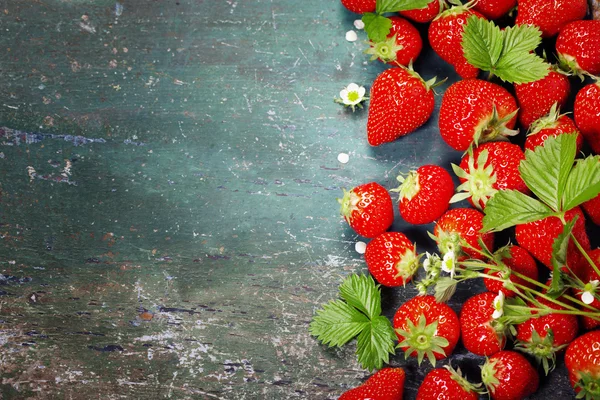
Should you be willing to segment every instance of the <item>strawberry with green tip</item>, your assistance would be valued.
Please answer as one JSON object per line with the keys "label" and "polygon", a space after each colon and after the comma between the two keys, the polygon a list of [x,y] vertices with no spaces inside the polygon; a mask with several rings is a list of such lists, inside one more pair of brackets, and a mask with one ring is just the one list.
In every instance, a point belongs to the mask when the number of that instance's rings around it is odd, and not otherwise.
{"label": "strawberry with green tip", "polygon": [[397,232],[385,232],[368,243],[365,253],[365,260],[369,271],[378,282],[385,286],[392,287],[403,286],[412,279],[419,266],[420,255],[417,254],[416,247],[403,233]]}
{"label": "strawberry with green tip", "polygon": [[347,9],[352,12],[361,14],[369,12],[375,12],[376,8],[376,0],[341,0],[342,5]]}
{"label": "strawberry with green tip", "polygon": [[536,392],[539,386],[539,377],[537,372],[524,356],[514,351],[501,351],[488,358],[483,366],[481,373],[483,382],[493,400],[522,400]]}
{"label": "strawberry with green tip", "polygon": [[480,233],[483,228],[483,214],[477,210],[470,208],[456,208],[449,210],[438,219],[434,229],[433,237],[436,242],[441,253],[446,254],[452,252],[459,259],[469,257],[479,259],[484,258],[478,252],[468,247],[463,246],[463,241],[477,250],[482,250],[479,241],[480,239],[489,250],[493,247],[494,237],[494,232]]}
{"label": "strawberry with green tip", "polygon": [[428,6],[420,9],[416,9],[404,11],[400,11],[400,15],[411,20],[415,22],[422,23],[426,23],[431,21],[447,7],[447,4],[445,0],[431,0],[428,5]]}
{"label": "strawberry with green tip", "polygon": [[518,11],[515,23],[518,25],[533,25],[538,27],[542,32],[542,38],[548,38],[555,36],[564,26],[570,22],[583,19],[586,15],[587,11],[587,0],[518,0]]}
{"label": "strawberry with green tip", "polygon": [[[486,274],[499,277],[510,280],[514,284],[519,284],[528,287],[533,287],[534,285],[524,279],[513,274],[512,272],[516,272],[525,276],[532,280],[537,281],[539,274],[538,268],[535,259],[524,249],[516,245],[509,245],[498,250],[494,253],[500,257],[501,263],[507,270],[505,272],[489,269],[484,270]],[[488,291],[498,293],[503,292],[506,297],[513,297],[517,294],[506,287],[503,281],[497,280],[490,278],[484,278],[484,283]]]}
{"label": "strawberry with green tip", "polygon": [[337,200],[341,205],[341,213],[344,218],[357,234],[369,238],[374,238],[388,230],[393,222],[393,204],[390,195],[384,187],[374,182],[369,183],[357,186],[348,192],[344,190],[344,194],[343,198]]}
{"label": "strawberry with green tip", "polygon": [[496,353],[502,350],[506,343],[506,327],[493,318],[494,312],[496,309],[495,304],[498,294],[491,292],[485,292],[473,296],[466,300],[462,308],[460,315],[460,324],[463,344],[467,350],[477,355],[488,356]]}
{"label": "strawberry with green tip", "polygon": [[408,20],[395,16],[387,18],[392,22],[392,26],[386,40],[379,42],[370,42],[370,47],[364,52],[371,55],[371,61],[378,59],[382,62],[397,66],[400,65],[407,66],[416,60],[420,53],[423,45],[421,37],[417,29]]}
{"label": "strawberry with green tip", "polygon": [[460,369],[454,370],[451,366],[447,365],[442,368],[436,368],[430,371],[425,377],[418,391],[416,400],[451,400],[455,399],[466,400],[479,400],[480,388],[481,384],[472,384],[463,376]]}
{"label": "strawberry with green tip", "polygon": [[561,29],[556,42],[556,48],[561,66],[565,69],[571,71],[577,75],[582,76],[583,74],[600,75],[600,20],[580,20],[569,23]]}
{"label": "strawberry with green tip", "polygon": [[579,337],[572,342],[567,349],[565,356],[565,364],[569,373],[569,378],[572,386],[577,394],[577,399],[595,400],[600,398],[600,331],[596,330],[585,334]]}
{"label": "strawberry with green tip", "polygon": [[595,154],[600,154],[600,81],[584,86],[576,95],[574,106],[574,119],[580,131],[592,149]]}
{"label": "strawberry with green tip", "polygon": [[363,384],[344,393],[339,398],[339,400],[402,400],[404,388],[405,376],[405,371],[401,368],[382,368],[366,380]]}
{"label": "strawberry with green tip", "polygon": [[560,110],[555,102],[548,114],[542,117],[531,124],[530,129],[525,142],[525,148],[534,151],[537,146],[542,146],[548,137],[556,137],[562,134],[570,134],[577,133],[577,138],[576,142],[577,148],[577,152],[581,151],[583,144],[583,137],[579,131],[574,121],[565,114],[560,114]]}

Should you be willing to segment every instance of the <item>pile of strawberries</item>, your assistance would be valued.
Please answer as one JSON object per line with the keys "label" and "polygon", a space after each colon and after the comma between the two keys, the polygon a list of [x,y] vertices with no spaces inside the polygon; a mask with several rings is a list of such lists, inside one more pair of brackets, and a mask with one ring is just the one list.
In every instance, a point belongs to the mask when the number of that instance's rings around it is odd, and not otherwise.
{"label": "pile of strawberries", "polygon": [[[565,361],[576,398],[600,399],[600,249],[592,250],[586,228],[586,217],[600,225],[600,195],[595,194],[588,200],[562,214],[516,224],[514,235],[517,243],[494,250],[494,231],[505,229],[500,220],[492,230],[484,229],[485,219],[495,217],[485,209],[499,192],[508,191],[549,203],[556,194],[530,189],[521,175],[535,163],[523,163],[530,154],[552,142],[553,147],[561,135],[572,136],[575,148],[600,155],[600,77],[600,21],[585,19],[588,14],[587,0],[480,0],[462,4],[456,0],[431,0],[424,6],[420,0],[340,0],[349,11],[362,14],[371,43],[365,52],[390,65],[372,84],[368,111],[367,138],[372,147],[382,145],[414,132],[430,118],[435,106],[434,81],[425,81],[412,67],[424,44],[412,22],[427,24],[430,47],[463,78],[446,89],[441,101],[438,126],[443,141],[463,155],[460,164],[452,167],[461,184],[455,189],[451,173],[438,165],[425,165],[400,177],[398,208],[403,219],[412,224],[435,223],[432,235],[442,256],[418,254],[415,244],[402,232],[388,232],[394,220],[394,203],[388,190],[374,181],[346,191],[340,200],[342,215],[358,235],[371,239],[366,248],[365,260],[371,276],[381,285],[390,287],[405,286],[423,268],[426,276],[415,283],[421,294],[407,301],[397,311],[392,322],[399,348],[408,356],[436,365],[436,361],[450,356],[460,339],[468,352],[487,357],[480,374],[483,385],[470,382],[450,366],[432,369],[421,385],[416,399],[477,399],[485,389],[493,399],[518,400],[534,394],[540,383],[538,364],[549,374],[557,354],[565,353]],[[343,394],[340,399],[402,400],[405,372],[400,368],[382,368],[362,385]],[[476,294],[465,302],[459,315],[443,302],[452,295],[457,281],[483,277],[487,292]],[[579,290],[570,289],[558,298],[549,294],[556,283],[539,284],[538,263],[564,275],[567,283],[580,282]],[[534,53],[541,37],[556,46],[552,64]],[[571,104],[573,79],[587,80]],[[510,141],[514,135],[523,135],[527,132],[524,149]],[[519,295],[530,290],[536,294],[534,302],[523,301]],[[450,208],[451,203],[467,200],[472,207]],[[509,26],[500,28],[486,22],[496,19]],[[490,73],[488,80],[479,79],[484,69]],[[556,260],[562,246],[564,260]],[[507,301],[512,314],[501,307]],[[390,16],[390,6],[400,12]],[[573,114],[563,113],[573,104]],[[504,349],[513,340],[513,351]]]}

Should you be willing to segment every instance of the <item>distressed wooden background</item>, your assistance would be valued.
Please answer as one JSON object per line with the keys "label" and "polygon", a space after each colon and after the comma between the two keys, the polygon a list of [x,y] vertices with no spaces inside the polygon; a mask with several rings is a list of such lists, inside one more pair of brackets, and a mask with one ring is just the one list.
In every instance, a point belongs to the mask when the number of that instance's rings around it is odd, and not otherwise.
{"label": "distressed wooden background", "polygon": [[[331,100],[350,81],[369,86],[383,67],[366,63],[362,31],[358,42],[350,43],[343,38],[355,18],[335,1],[296,0],[5,0],[0,2],[0,269],[0,397],[8,399],[334,399],[369,375],[356,364],[353,344],[339,351],[324,348],[308,335],[308,324],[319,305],[336,296],[337,286],[348,273],[366,271],[362,257],[353,250],[357,238],[339,217],[337,199],[342,189],[374,180],[392,189],[397,174],[430,162],[448,167],[461,156],[449,150],[436,133],[437,111],[424,129],[393,144],[371,149],[365,140],[366,112],[349,113]],[[458,78],[428,49],[416,66],[427,79],[435,75],[451,78],[441,90]],[[569,398],[572,394],[562,369],[544,384],[536,399]],[[391,364],[407,366],[407,399],[413,398],[427,367],[420,368],[397,355]],[[389,317],[414,290],[384,290],[385,312]],[[406,226],[398,217],[393,229],[405,231],[423,250],[432,248],[424,230]],[[474,372],[481,360],[459,351],[452,361]],[[456,308],[476,287],[465,287],[451,304]],[[341,151],[351,155],[346,166],[336,160]]]}

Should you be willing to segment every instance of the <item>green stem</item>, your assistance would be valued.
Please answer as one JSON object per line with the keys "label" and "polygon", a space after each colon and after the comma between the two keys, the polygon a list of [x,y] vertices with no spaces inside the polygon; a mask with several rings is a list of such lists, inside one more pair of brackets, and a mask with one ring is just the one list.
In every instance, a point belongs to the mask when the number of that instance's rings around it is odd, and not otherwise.
{"label": "green stem", "polygon": [[600,276],[600,271],[593,261],[589,256],[587,252],[581,245],[574,235],[571,232],[571,237],[576,246],[586,260],[598,275]]}
{"label": "green stem", "polygon": [[[535,308],[526,306],[510,305],[506,305],[506,307],[514,309],[534,311],[540,313],[546,313],[543,315],[552,314],[559,314],[581,316],[585,316],[595,320],[600,321],[600,313],[583,312],[578,310],[576,312],[568,310],[557,310],[545,308]],[[547,311],[551,310],[551,312]]]}

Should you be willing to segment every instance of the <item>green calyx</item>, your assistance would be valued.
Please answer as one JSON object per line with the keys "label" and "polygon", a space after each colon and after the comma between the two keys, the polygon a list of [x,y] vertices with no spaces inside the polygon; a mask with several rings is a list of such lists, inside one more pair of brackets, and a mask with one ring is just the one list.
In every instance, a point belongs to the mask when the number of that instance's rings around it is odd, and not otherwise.
{"label": "green calyx", "polygon": [[382,41],[378,42],[369,42],[370,46],[363,53],[371,55],[370,61],[373,61],[379,59],[386,63],[394,61],[397,59],[396,53],[404,48],[404,47],[396,42],[397,35],[393,35],[393,36]]}
{"label": "green calyx", "polygon": [[498,113],[498,112],[494,103],[491,115],[487,118],[480,122],[476,129],[474,137],[474,143],[476,146],[482,143],[492,141],[508,141],[508,136],[514,136],[518,134],[518,130],[509,129],[506,125],[518,112],[517,110],[501,118]]}
{"label": "green calyx", "polygon": [[395,266],[397,272],[394,278],[402,278],[404,283],[414,275],[418,269],[420,264],[419,263],[422,255],[417,255],[416,249],[416,245],[414,245],[413,249],[407,249],[404,254],[401,255],[400,260]]}
{"label": "green calyx", "polygon": [[538,332],[534,329],[531,334],[531,337],[529,341],[518,341],[515,346],[516,349],[531,355],[536,359],[537,363],[542,365],[545,373],[547,375],[555,368],[556,360],[556,353],[565,348],[567,344],[560,346],[554,346],[554,336],[552,329],[548,329],[544,338],[541,337]]}
{"label": "green calyx", "polygon": [[398,200],[399,202],[405,199],[410,201],[420,190],[419,180],[419,176],[417,172],[413,170],[408,173],[406,177],[401,174],[397,176],[397,180],[400,182],[400,186],[390,190],[393,192],[399,193],[399,197]]}
{"label": "green calyx", "polygon": [[594,400],[600,398],[600,379],[593,376],[589,373],[580,373],[580,379],[576,382],[575,387],[576,391],[579,390],[576,399]]}
{"label": "green calyx", "polygon": [[342,216],[350,220],[353,211],[358,209],[357,205],[361,198],[351,190],[347,191],[343,188],[343,196],[340,200],[338,197],[338,202],[340,203],[341,207],[340,211]]}
{"label": "green calyx", "polygon": [[437,335],[438,320],[427,325],[425,316],[421,313],[417,326],[411,320],[407,320],[407,330],[396,329],[397,334],[405,339],[397,345],[397,348],[406,348],[405,353],[405,360],[412,354],[416,352],[419,366],[426,356],[430,363],[435,367],[436,361],[435,353],[447,356],[443,348],[449,345],[448,340]]}
{"label": "green calyx", "polygon": [[558,65],[560,69],[570,74],[574,75],[578,77],[583,81],[585,80],[586,73],[579,65],[574,57],[569,55],[558,53]]}
{"label": "green calyx", "polygon": [[447,0],[453,6],[438,14],[434,19],[435,20],[449,16],[461,14],[470,9],[477,3],[477,0],[472,0],[465,4],[463,4],[458,0]]}
{"label": "green calyx", "polygon": [[465,179],[465,182],[458,186],[456,190],[457,192],[450,200],[451,203],[461,201],[470,197],[475,207],[481,209],[484,204],[498,191],[494,186],[497,180],[496,174],[492,165],[486,165],[488,158],[488,153],[487,149],[480,152],[475,163],[471,149],[469,149],[469,157],[467,171],[454,164],[452,166],[454,173],[460,178]]}
{"label": "green calyx", "polygon": [[554,103],[547,115],[544,116],[533,122],[530,127],[530,132],[526,135],[534,135],[540,132],[541,130],[555,127],[557,122],[559,118],[567,114],[560,114],[560,109],[558,103]]}
{"label": "green calyx", "polygon": [[451,374],[451,379],[458,383],[466,392],[473,392],[483,394],[482,383],[474,384],[468,381],[462,374],[460,367],[456,370],[449,365],[445,365],[444,368],[448,370]]}
{"label": "green calyx", "polygon": [[462,248],[462,239],[458,233],[454,232],[447,232],[440,230],[437,237],[429,232],[427,233],[433,240],[437,242],[439,250],[441,254],[446,254],[450,252],[453,252],[457,258],[464,254]]}
{"label": "green calyx", "polygon": [[490,393],[494,393],[497,387],[500,382],[496,377],[496,373],[497,369],[496,366],[499,360],[491,360],[487,359],[485,363],[481,368],[481,372],[482,382]]}

